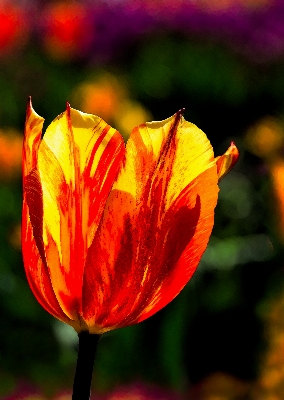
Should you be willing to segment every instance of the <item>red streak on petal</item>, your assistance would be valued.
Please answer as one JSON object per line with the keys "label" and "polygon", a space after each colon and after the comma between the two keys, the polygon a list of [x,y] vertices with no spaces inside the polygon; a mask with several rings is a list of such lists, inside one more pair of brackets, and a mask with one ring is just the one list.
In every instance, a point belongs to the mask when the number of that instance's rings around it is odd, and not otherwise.
{"label": "red streak on petal", "polygon": [[24,198],[23,215],[23,238],[22,242],[24,263],[26,273],[29,284],[38,302],[51,314],[57,318],[68,323],[69,319],[64,313],[60,307],[51,284],[48,266],[45,261],[45,257],[42,259],[38,249],[34,235],[34,230],[32,225],[29,220],[27,204]]}
{"label": "red streak on petal", "polygon": [[38,174],[36,170],[32,170],[30,174],[26,178],[25,190],[26,200],[29,210],[29,216],[33,230],[33,236],[41,258],[46,267],[46,262],[43,241],[42,235],[43,233],[43,209],[42,190],[40,180]]}

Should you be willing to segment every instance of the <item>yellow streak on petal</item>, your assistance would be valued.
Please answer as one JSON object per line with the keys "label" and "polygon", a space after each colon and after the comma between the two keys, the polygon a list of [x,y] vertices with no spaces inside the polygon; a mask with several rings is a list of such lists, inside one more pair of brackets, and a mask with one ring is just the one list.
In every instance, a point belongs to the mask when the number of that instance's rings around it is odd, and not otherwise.
{"label": "yellow streak on petal", "polygon": [[[71,192],[75,191],[80,196],[81,200],[82,236],[88,239],[85,245],[89,246],[97,226],[89,227],[90,189],[83,181],[82,175],[90,160],[92,151],[103,131],[106,130],[106,134],[97,149],[94,159],[91,163],[90,177],[96,173],[98,165],[105,148],[114,134],[118,134],[116,130],[110,127],[99,117],[81,112],[70,108],[71,125],[68,127],[68,111],[64,112],[55,119],[47,129],[43,139],[39,148],[39,159],[38,166],[40,173],[43,186],[44,218],[48,226],[50,233],[57,244],[60,253],[61,263],[63,260],[63,253],[67,255],[70,244],[67,240],[71,233],[72,227],[68,226],[68,221],[63,221],[64,212],[60,212],[59,207],[65,202],[61,198],[60,186],[64,181],[69,185]],[[106,169],[105,177],[101,181],[102,188],[108,175],[108,171],[111,167],[111,163]],[[69,211],[69,225],[72,220],[75,224],[74,217],[70,213],[73,209]],[[64,211],[68,213],[68,209],[71,206],[66,203]],[[76,165],[79,166],[80,171],[75,171]],[[60,247],[66,247],[66,251]],[[45,243],[47,239],[44,235]],[[67,241],[66,246],[63,243]],[[91,232],[87,231],[91,228]]]}
{"label": "yellow streak on petal", "polygon": [[[60,212],[58,208],[58,196],[60,196],[58,189],[63,179],[63,174],[59,164],[51,150],[44,141],[42,141],[39,149],[38,158],[38,168],[42,187],[44,211],[43,222],[43,239],[45,246],[48,246],[48,239],[46,229],[47,227],[54,240],[57,244],[61,263],[62,263],[61,238],[61,223]],[[68,231],[66,237],[68,239]]]}
{"label": "yellow streak on petal", "polygon": [[[189,123],[182,116],[176,128],[175,143],[170,145],[176,147],[175,151],[171,153],[171,157],[167,157],[164,161],[163,174],[170,177],[167,188],[163,187],[166,191],[165,202],[165,210],[167,210],[183,189],[201,173],[214,165],[214,155],[212,147],[204,132],[191,123]],[[126,160],[124,168],[121,171],[113,188],[130,193],[138,202],[145,188],[144,185],[153,168],[157,163],[164,145],[176,120],[176,116],[173,116],[163,121],[146,123],[134,129],[127,143],[126,150]]]}
{"label": "yellow streak on petal", "polygon": [[[116,181],[114,183],[111,194],[115,191],[119,192],[126,192],[130,194],[134,199],[138,198],[137,193],[139,191],[139,187],[140,183],[136,177],[136,165],[135,161],[139,163],[138,154],[134,146],[130,146],[132,145],[131,139],[129,139],[126,146],[127,152],[127,156],[126,161],[124,166],[121,170]],[[132,208],[129,208],[128,212],[130,212]],[[125,208],[122,204],[123,209]]]}
{"label": "yellow streak on petal", "polygon": [[[104,120],[97,116],[84,113],[75,109],[71,108],[70,113],[74,142],[79,155],[79,162],[80,174],[82,175],[91,162],[91,168],[88,177],[92,178],[98,171],[98,165],[101,160],[106,147],[112,138],[117,132],[114,128],[110,127]],[[91,244],[99,222],[98,220],[90,225],[89,223],[90,193],[91,189],[82,179],[79,184],[80,188],[82,223],[83,236],[87,238],[86,241],[87,249]],[[108,178],[110,169],[112,168],[112,164],[110,162],[108,165],[104,165],[104,176],[101,177],[100,188],[103,188],[105,182]],[[91,159],[93,150],[96,146],[96,151],[93,159]],[[100,139],[103,134],[103,140]]]}
{"label": "yellow streak on petal", "polygon": [[147,273],[149,268],[149,265],[147,265],[145,269],[143,277],[141,282],[141,286],[143,286],[145,281],[147,277]]}
{"label": "yellow streak on petal", "polygon": [[[152,296],[152,300],[150,302],[144,309],[141,313],[140,315],[145,314],[153,309],[160,299],[161,295],[161,291],[162,283],[155,291]],[[139,317],[138,318],[139,320]]]}
{"label": "yellow streak on petal", "polygon": [[97,151],[94,158],[92,165],[91,172],[92,177],[96,171],[98,163],[106,146],[111,138],[117,131],[113,128],[112,128],[101,118],[95,115],[84,113],[75,109],[71,108],[70,112],[72,125],[72,129],[74,137],[74,141],[79,150],[80,158],[80,171],[83,172],[89,160],[90,154],[98,138],[104,130],[104,129],[108,129],[108,131]]}
{"label": "yellow streak on petal", "polygon": [[152,147],[155,159],[159,159],[158,158],[160,154],[161,148],[167,138],[169,130],[173,122],[175,117],[173,116],[166,119],[167,120],[157,121],[147,122],[145,125],[145,130],[148,132],[143,132],[143,140],[145,141],[146,147]]}
{"label": "yellow streak on petal", "polygon": [[203,172],[211,167],[214,163],[214,156],[213,149],[205,133],[195,125],[187,121],[182,117],[179,126],[178,124],[176,139],[177,147],[172,169],[172,176],[169,183],[167,193],[167,209],[170,206],[184,188],[198,176]]}
{"label": "yellow streak on petal", "polygon": [[[46,131],[43,138],[42,143],[45,143],[49,148],[55,157],[58,161],[62,169],[67,184],[74,180],[74,156],[70,152],[72,148],[72,139],[69,134],[68,128],[68,124],[66,116],[66,111],[57,117],[49,126]],[[41,153],[41,145],[38,152]]]}

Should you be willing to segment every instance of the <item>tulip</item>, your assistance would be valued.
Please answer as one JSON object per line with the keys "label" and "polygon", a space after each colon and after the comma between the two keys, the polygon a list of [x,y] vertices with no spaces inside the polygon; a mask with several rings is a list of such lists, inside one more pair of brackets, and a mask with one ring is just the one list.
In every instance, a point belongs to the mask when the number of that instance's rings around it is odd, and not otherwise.
{"label": "tulip", "polygon": [[27,109],[23,154],[23,208],[22,241],[24,264],[29,285],[38,301],[50,314],[73,327],[83,337],[86,333],[99,335],[108,331],[140,322],[151,316],[171,301],[181,290],[192,276],[206,247],[212,230],[218,193],[218,181],[237,161],[237,149],[233,144],[223,156],[215,160],[211,144],[203,132],[183,118],[181,110],[165,121],[146,123],[134,128],[126,146],[120,133],[111,127],[99,117],[72,109],[68,103],[66,111],[57,117],[42,136],[43,118],[37,115],[29,102]]}

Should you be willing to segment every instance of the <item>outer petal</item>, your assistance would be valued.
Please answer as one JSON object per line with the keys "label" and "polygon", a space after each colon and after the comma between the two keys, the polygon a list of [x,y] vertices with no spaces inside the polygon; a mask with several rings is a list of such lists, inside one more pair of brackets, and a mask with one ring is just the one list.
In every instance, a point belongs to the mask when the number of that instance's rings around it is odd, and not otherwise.
{"label": "outer petal", "polygon": [[23,152],[23,179],[25,180],[26,176],[31,172],[31,170],[35,168],[37,163],[37,153],[39,145],[41,140],[42,130],[44,119],[35,112],[32,107],[31,99],[30,97],[27,105],[26,118],[24,135]]}
{"label": "outer petal", "polygon": [[78,323],[69,319],[62,310],[57,300],[52,287],[48,268],[45,261],[44,262],[40,256],[39,251],[35,243],[32,226],[29,220],[23,238],[23,251],[24,263],[27,277],[30,287],[39,303],[52,315],[64,322],[65,322],[74,327],[78,331],[80,327]]}
{"label": "outer petal", "polygon": [[215,160],[217,166],[217,170],[219,181],[231,170],[236,163],[239,157],[239,152],[237,148],[234,143],[235,142],[231,142],[231,144],[227,151],[221,156],[216,157]]}
{"label": "outer petal", "polygon": [[41,193],[42,202],[41,212],[39,208],[39,203],[32,200],[33,196],[28,197],[29,214],[37,216],[32,219],[34,239],[42,259],[46,259],[48,274],[56,299],[65,315],[71,320],[80,321],[80,315],[82,292],[82,278],[86,254],[95,233],[109,193],[125,151],[124,143],[120,134],[98,117],[82,113],[72,109],[68,106],[66,111],[54,120],[48,128],[38,149],[38,155],[36,177],[35,181],[39,182],[36,191]]}
{"label": "outer petal", "polygon": [[[56,299],[56,297],[52,288],[44,253],[42,237],[42,214],[43,216],[41,186],[36,172],[37,160],[37,153],[41,138],[42,128],[44,119],[36,114],[32,107],[30,98],[29,100],[27,110],[24,141],[23,148],[23,194],[22,227],[22,246],[25,270],[29,284],[35,296],[41,305],[50,313],[56,317],[66,322],[69,320],[62,311]],[[28,203],[32,206],[29,208]]]}
{"label": "outer petal", "polygon": [[180,291],[193,273],[206,247],[213,224],[213,217],[218,191],[216,166],[211,145],[203,132],[182,118],[181,113],[167,120],[143,125],[133,131],[126,148],[126,162],[114,185],[109,197],[101,224],[89,252],[85,269],[83,293],[83,316],[91,332],[101,332],[141,321],[160,309],[173,299]]}

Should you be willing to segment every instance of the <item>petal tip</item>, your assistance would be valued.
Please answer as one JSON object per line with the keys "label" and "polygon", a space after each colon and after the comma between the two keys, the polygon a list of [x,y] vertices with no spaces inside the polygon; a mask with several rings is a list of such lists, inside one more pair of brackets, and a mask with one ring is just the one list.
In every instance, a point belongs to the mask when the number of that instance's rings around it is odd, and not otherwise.
{"label": "petal tip", "polygon": [[239,152],[237,147],[233,141],[232,140],[230,146],[228,149],[223,155],[215,158],[215,160],[217,167],[217,172],[219,181],[232,169],[238,160],[239,156]]}
{"label": "petal tip", "polygon": [[43,124],[44,118],[43,118],[36,113],[32,105],[32,101],[31,96],[28,96],[26,110],[26,129],[29,124],[31,126],[35,120],[36,120],[42,124]]}
{"label": "petal tip", "polygon": [[183,115],[185,111],[185,108],[181,108],[179,111],[178,110],[174,116],[173,132],[177,127],[180,122],[181,122]]}
{"label": "petal tip", "polygon": [[67,101],[66,104],[66,112],[68,117],[70,117],[71,109],[70,103]]}
{"label": "petal tip", "polygon": [[185,110],[185,108],[181,108],[180,111],[179,109],[175,115],[175,119],[176,121],[180,121],[184,114]]}
{"label": "petal tip", "polygon": [[29,116],[33,109],[32,105],[32,101],[31,96],[28,96],[26,110],[26,114],[27,118]]}

